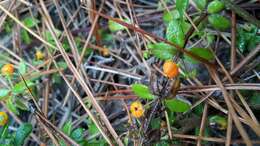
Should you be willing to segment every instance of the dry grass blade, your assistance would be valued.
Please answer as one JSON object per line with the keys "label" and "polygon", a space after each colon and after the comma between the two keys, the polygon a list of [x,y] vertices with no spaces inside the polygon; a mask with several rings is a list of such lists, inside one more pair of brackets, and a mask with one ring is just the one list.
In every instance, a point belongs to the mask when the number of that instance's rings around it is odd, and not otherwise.
{"label": "dry grass blade", "polygon": [[[134,26],[134,25],[129,24],[120,20],[109,16],[98,12],[93,10],[90,11],[92,11],[106,19],[114,21],[128,28],[140,33],[142,35],[144,35],[144,37],[150,37],[159,41],[161,41],[174,47],[179,51],[184,53],[193,58],[210,66],[214,66],[215,65],[211,63],[206,59],[201,57],[182,48],[177,45],[170,42],[162,38],[150,33],[143,30]],[[88,10],[90,9],[83,7],[84,8]]]}
{"label": "dry grass blade", "polygon": [[239,120],[237,115],[232,105],[228,94],[225,88],[221,82],[221,81],[217,75],[217,73],[212,68],[208,67],[209,71],[211,75],[211,76],[221,89],[222,93],[224,97],[224,99],[228,107],[228,111],[229,111],[236,126],[243,139],[245,140],[245,142],[248,146],[252,146],[252,144],[251,140],[250,140],[248,135],[244,129],[240,121]]}
{"label": "dry grass blade", "polygon": [[[89,89],[89,88],[79,73],[76,68],[72,63],[65,51],[61,44],[58,40],[56,35],[54,31],[54,27],[49,15],[49,14],[43,1],[41,0],[40,0],[40,4],[43,11],[44,17],[46,20],[46,24],[52,35],[58,48],[62,55],[64,59],[68,65],[70,69],[73,73],[77,80],[81,85],[86,93],[87,93],[89,97],[91,102],[97,111],[99,113],[102,120],[107,127],[111,134],[119,145],[123,145],[122,141],[119,138],[117,134],[107,118],[107,117],[104,112],[101,108],[98,103]],[[82,106],[85,106],[82,100],[78,101],[80,102]]]}

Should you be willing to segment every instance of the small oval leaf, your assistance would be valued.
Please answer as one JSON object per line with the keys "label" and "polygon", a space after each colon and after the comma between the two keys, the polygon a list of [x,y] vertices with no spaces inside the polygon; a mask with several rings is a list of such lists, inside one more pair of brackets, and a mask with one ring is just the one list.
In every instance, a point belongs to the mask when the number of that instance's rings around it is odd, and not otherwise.
{"label": "small oval leaf", "polygon": [[8,96],[8,95],[10,91],[9,89],[0,89],[0,100],[5,97]]}
{"label": "small oval leaf", "polygon": [[32,125],[29,123],[25,123],[23,124],[17,129],[16,134],[14,140],[14,142],[16,146],[19,146],[23,145],[24,142],[27,137],[28,137],[32,130]]}
{"label": "small oval leaf", "polygon": [[218,129],[223,130],[227,128],[227,118],[222,116],[216,115],[213,116],[209,118],[209,122],[210,126],[211,126]]}
{"label": "small oval leaf", "polygon": [[170,22],[167,28],[166,35],[167,40],[171,41],[173,43],[181,47],[183,47],[184,43],[185,36],[184,32],[185,32],[183,29],[182,24],[184,23],[180,23],[183,21],[178,20],[174,20]]}
{"label": "small oval leaf", "polygon": [[[203,48],[192,48],[188,51],[191,52],[196,55],[207,60],[212,60],[214,59],[214,55],[213,54],[209,49]],[[195,64],[199,62],[196,60],[195,60],[189,56],[186,55],[184,56],[186,60],[190,62]]]}
{"label": "small oval leaf", "polygon": [[73,124],[72,126],[72,122],[70,119],[69,121],[65,123],[65,124],[62,128],[62,130],[65,134],[69,136],[71,134],[72,128]]}
{"label": "small oval leaf", "polygon": [[9,110],[10,110],[17,115],[19,115],[19,112],[16,107],[13,101],[12,102],[13,97],[9,98],[8,99],[6,105]]}
{"label": "small oval leaf", "polygon": [[150,93],[150,91],[148,87],[142,84],[133,84],[131,87],[133,92],[138,96],[143,99],[146,99],[151,100],[155,98],[155,97],[154,95]]}
{"label": "small oval leaf", "polygon": [[26,83],[28,85],[26,86],[24,82],[25,81],[18,82],[20,83],[15,84],[12,90],[12,91],[14,94],[18,94],[22,93],[27,89],[27,86],[29,87],[33,86],[35,84],[32,82],[27,80]]}
{"label": "small oval leaf", "polygon": [[201,10],[204,10],[207,3],[207,0],[193,0],[198,8]]}
{"label": "small oval leaf", "polygon": [[208,13],[213,14],[213,13],[217,13],[224,9],[225,6],[224,3],[218,0],[213,0],[215,1],[210,2],[207,9]]}
{"label": "small oval leaf", "polygon": [[170,59],[176,54],[177,50],[171,46],[165,43],[155,43],[157,44],[152,44],[148,45],[148,48],[151,49],[152,54],[156,57],[163,60],[168,60]]}
{"label": "small oval leaf", "polygon": [[26,62],[22,61],[19,63],[18,70],[20,73],[21,75],[22,73],[22,75],[26,73],[27,68],[25,63]]}
{"label": "small oval leaf", "polygon": [[170,111],[175,112],[185,112],[189,110],[191,106],[191,104],[187,101],[183,99],[179,99],[175,98],[176,99],[169,99],[165,100],[165,105]]}
{"label": "small oval leaf", "polygon": [[71,134],[71,138],[77,142],[79,142],[85,139],[83,139],[84,134],[83,136],[84,132],[84,129],[82,128],[78,128],[74,130],[73,131]]}
{"label": "small oval leaf", "polygon": [[[110,20],[109,19],[108,24],[109,30],[112,32],[116,32],[117,31],[126,29],[126,27],[114,21]],[[130,21],[125,20],[123,21],[128,23]],[[117,18],[115,18],[119,20],[121,19]]]}
{"label": "small oval leaf", "polygon": [[184,18],[184,13],[187,7],[188,7],[189,1],[190,0],[176,0],[176,9],[178,10],[181,17],[182,18]]}
{"label": "small oval leaf", "polygon": [[208,19],[209,23],[216,29],[223,30],[221,31],[225,30],[230,27],[230,21],[226,18],[225,17],[218,14],[213,14],[209,16]]}

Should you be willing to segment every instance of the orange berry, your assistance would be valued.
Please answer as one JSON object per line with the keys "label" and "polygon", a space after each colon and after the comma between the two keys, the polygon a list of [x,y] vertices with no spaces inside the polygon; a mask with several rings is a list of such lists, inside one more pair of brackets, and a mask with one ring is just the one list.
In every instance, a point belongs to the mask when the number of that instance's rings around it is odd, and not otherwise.
{"label": "orange berry", "polygon": [[138,118],[142,117],[144,114],[144,109],[142,103],[138,101],[134,101],[136,102],[131,103],[130,107],[130,111],[133,117]]}
{"label": "orange berry", "polygon": [[1,71],[3,75],[12,75],[14,72],[14,68],[13,64],[6,64],[2,67]]}
{"label": "orange berry", "polygon": [[38,60],[42,60],[44,58],[44,54],[39,50],[37,50],[35,54],[36,59]]}
{"label": "orange berry", "polygon": [[173,78],[177,76],[178,76],[179,72],[179,66],[178,68],[177,64],[170,60],[166,61],[165,62],[163,65],[163,71],[165,75],[169,78]]}
{"label": "orange berry", "polygon": [[1,111],[0,114],[0,126],[3,126],[7,123],[8,119],[8,115],[4,112]]}

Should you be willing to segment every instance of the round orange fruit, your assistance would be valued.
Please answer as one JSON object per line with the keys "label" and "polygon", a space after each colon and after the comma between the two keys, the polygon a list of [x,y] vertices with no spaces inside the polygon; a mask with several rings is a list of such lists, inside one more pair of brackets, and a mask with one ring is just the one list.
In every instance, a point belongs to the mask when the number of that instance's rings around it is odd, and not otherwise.
{"label": "round orange fruit", "polygon": [[163,65],[163,71],[166,77],[167,76],[169,78],[173,78],[179,75],[179,68],[176,63],[170,60],[166,61],[165,61]]}

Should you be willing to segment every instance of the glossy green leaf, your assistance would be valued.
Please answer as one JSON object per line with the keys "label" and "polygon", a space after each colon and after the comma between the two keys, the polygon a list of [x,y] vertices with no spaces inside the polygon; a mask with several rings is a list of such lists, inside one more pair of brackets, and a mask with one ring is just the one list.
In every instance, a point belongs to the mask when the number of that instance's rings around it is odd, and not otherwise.
{"label": "glossy green leaf", "polygon": [[184,13],[186,10],[188,6],[189,2],[189,0],[176,0],[176,8],[179,12],[181,18],[184,18],[185,17]]}
{"label": "glossy green leaf", "polygon": [[21,125],[17,130],[15,135],[14,142],[16,146],[20,146],[23,145],[23,144],[25,140],[30,134],[32,131],[32,125],[29,123],[25,123]]}
{"label": "glossy green leaf", "polygon": [[19,73],[23,75],[24,74],[26,73],[27,67],[24,61],[21,61],[19,64],[18,69]]}
{"label": "glossy green leaf", "polygon": [[225,7],[224,3],[218,0],[213,0],[215,1],[210,2],[207,9],[208,13],[213,14],[213,13],[217,13],[223,10]]}
{"label": "glossy green leaf", "polygon": [[[27,91],[27,88],[24,82],[22,81],[18,82],[20,83],[15,84],[12,90],[13,93],[16,94],[20,94],[24,92],[26,89]],[[30,87],[34,85],[34,83],[30,81],[27,80],[26,83],[28,87]]]}
{"label": "glossy green leaf", "polygon": [[23,22],[25,25],[26,26],[30,28],[35,27],[40,21],[34,18],[30,17],[26,17],[23,21]]}
{"label": "glossy green leaf", "polygon": [[178,20],[174,20],[170,22],[167,28],[166,32],[166,36],[167,40],[168,40],[173,43],[181,47],[183,47],[185,39],[184,29],[182,25],[183,24],[182,21]]}
{"label": "glossy green leaf", "polygon": [[26,30],[22,29],[21,32],[21,37],[23,42],[28,45],[29,44],[32,42],[31,38],[29,34]]}
{"label": "glossy green leaf", "polygon": [[[8,131],[9,127],[9,124],[5,124],[4,126],[0,128],[0,134],[1,132],[0,139],[7,139],[7,138],[9,134],[9,129]],[[10,140],[10,143],[13,141],[11,140]],[[9,140],[7,143],[9,144]],[[11,144],[10,144],[10,145],[11,145]]]}
{"label": "glossy green leaf", "polygon": [[19,115],[19,113],[13,101],[13,98],[9,98],[7,101],[6,105],[8,109],[14,113],[14,114]]}
{"label": "glossy green leaf", "polygon": [[195,3],[198,9],[199,8],[200,10],[204,10],[207,4],[207,0],[193,0]]}
{"label": "glossy green leaf", "polygon": [[212,15],[208,16],[208,20],[211,25],[216,29],[222,30],[223,31],[229,28],[230,28],[230,20],[229,20],[225,17],[218,14],[210,14]]}
{"label": "glossy green leaf", "polygon": [[70,136],[72,129],[72,125],[73,127],[72,122],[70,119],[68,122],[66,122],[62,128],[62,130],[66,135]]}
{"label": "glossy green leaf", "polygon": [[78,128],[74,130],[73,130],[71,134],[71,138],[77,142],[79,142],[85,139],[83,137],[84,135],[83,136],[84,133],[84,129],[82,128]]}
{"label": "glossy green leaf", "polygon": [[[191,52],[196,55],[207,60],[212,60],[214,59],[214,55],[213,54],[209,49],[203,48],[192,48],[188,51]],[[186,55],[184,56],[186,60],[190,62],[195,64],[200,62],[196,61],[198,60],[195,60],[189,56]]]}
{"label": "glossy green leaf", "polygon": [[88,131],[90,135],[94,135],[100,132],[99,131],[99,130],[94,123],[95,122],[89,122],[88,125],[89,128]]}
{"label": "glossy green leaf", "polygon": [[[43,31],[43,36],[45,40],[48,40],[46,41],[53,45],[56,45],[54,38],[52,36],[50,31],[45,31],[44,33]],[[57,37],[61,37],[60,36],[62,32],[60,30],[56,29],[54,31]]]}
{"label": "glossy green leaf", "polygon": [[176,19],[180,18],[180,16],[179,11],[175,9],[175,10],[168,12],[169,11],[165,11],[163,15],[163,19],[164,23],[168,24],[170,22],[174,19]]}
{"label": "glossy green leaf", "polygon": [[176,54],[177,50],[171,46],[165,43],[160,42],[162,43],[150,44],[149,43],[148,48],[151,49],[151,53],[156,57],[163,60],[168,60],[170,59]]}
{"label": "glossy green leaf", "polygon": [[236,44],[237,48],[243,53],[249,52],[256,47],[256,45],[260,43],[260,35],[256,32],[258,32],[258,30],[255,26],[249,27],[251,26],[247,26],[250,28],[244,28],[240,27],[237,29],[238,31],[237,39]]}
{"label": "glossy green leaf", "polygon": [[18,98],[15,99],[15,103],[16,107],[22,110],[27,110],[25,111],[29,110],[27,106],[25,104],[26,101],[23,100],[18,97]]}
{"label": "glossy green leaf", "polygon": [[207,37],[206,35],[208,46],[212,44],[215,40],[215,36],[213,34],[207,33]]}
{"label": "glossy green leaf", "polygon": [[150,91],[148,87],[142,84],[134,84],[130,86],[132,87],[131,88],[134,93],[138,96],[143,99],[146,99],[151,100],[155,98],[155,97]]}
{"label": "glossy green leaf", "polygon": [[10,90],[8,89],[1,88],[0,91],[0,100],[9,95]]}
{"label": "glossy green leaf", "polygon": [[[114,21],[110,20],[109,19],[108,24],[109,30],[112,32],[116,32],[117,31],[126,29],[126,27]],[[129,21],[125,20],[124,21],[124,22],[129,23]]]}
{"label": "glossy green leaf", "polygon": [[227,128],[227,118],[222,116],[216,115],[215,115],[209,118],[210,127],[211,126],[218,129],[223,130]]}
{"label": "glossy green leaf", "polygon": [[165,101],[165,105],[170,111],[175,112],[185,112],[189,110],[191,106],[190,102],[187,101],[183,99],[179,99],[175,98],[176,99],[166,99]]}
{"label": "glossy green leaf", "polygon": [[203,113],[204,108],[203,104],[201,104],[197,105],[194,109],[194,113],[198,116],[201,116]]}
{"label": "glossy green leaf", "polygon": [[61,69],[66,69],[68,66],[66,62],[64,61],[59,61],[58,63],[57,61],[57,66]]}

